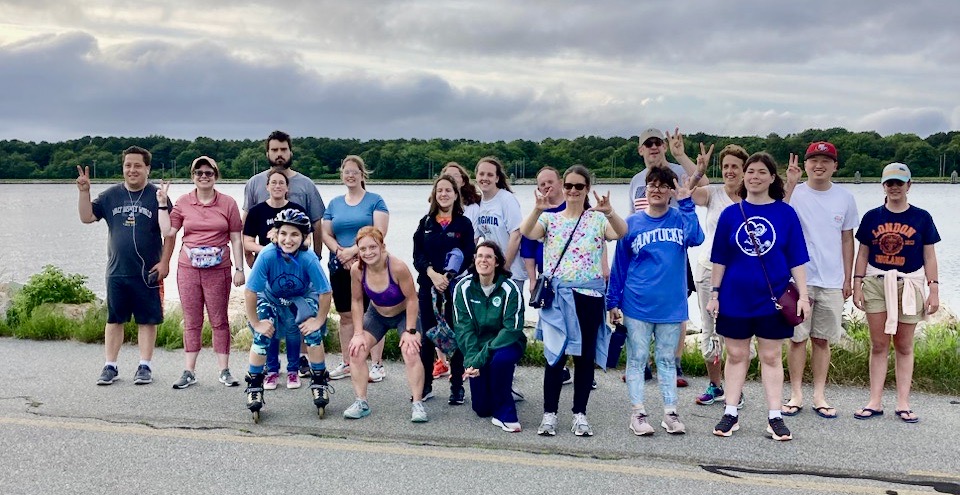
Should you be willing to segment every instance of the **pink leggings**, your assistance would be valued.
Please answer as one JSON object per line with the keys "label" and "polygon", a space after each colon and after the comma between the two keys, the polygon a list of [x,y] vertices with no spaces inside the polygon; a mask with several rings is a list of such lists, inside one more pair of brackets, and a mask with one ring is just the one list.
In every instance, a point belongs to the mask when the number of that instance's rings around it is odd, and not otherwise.
{"label": "pink leggings", "polygon": [[178,265],[177,280],[184,322],[184,348],[186,352],[200,352],[202,345],[201,335],[204,318],[202,308],[206,307],[213,332],[213,345],[215,353],[226,354],[230,353],[231,337],[227,311],[231,285],[231,270],[229,266],[224,269],[218,268],[200,269],[189,266]]}

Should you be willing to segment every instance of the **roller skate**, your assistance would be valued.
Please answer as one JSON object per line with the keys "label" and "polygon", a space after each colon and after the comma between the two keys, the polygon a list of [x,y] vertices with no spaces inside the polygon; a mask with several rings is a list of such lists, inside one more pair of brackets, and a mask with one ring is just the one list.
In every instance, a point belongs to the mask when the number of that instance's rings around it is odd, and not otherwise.
{"label": "roller skate", "polygon": [[326,370],[312,371],[312,382],[310,386],[314,404],[317,408],[317,413],[319,418],[323,418],[325,414],[325,408],[329,403],[329,395],[336,392],[329,383],[329,374]]}
{"label": "roller skate", "polygon": [[265,403],[263,394],[264,390],[263,386],[265,374],[261,373],[252,374],[248,373],[244,379],[248,385],[245,390],[247,401],[246,407],[251,411],[254,423],[259,423],[260,419],[260,411]]}

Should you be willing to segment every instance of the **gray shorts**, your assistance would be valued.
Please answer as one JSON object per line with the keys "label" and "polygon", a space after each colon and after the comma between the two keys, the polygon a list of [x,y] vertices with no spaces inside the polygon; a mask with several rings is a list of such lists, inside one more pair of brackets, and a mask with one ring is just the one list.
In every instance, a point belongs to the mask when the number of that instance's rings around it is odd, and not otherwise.
{"label": "gray shorts", "polygon": [[811,337],[825,340],[831,343],[837,342],[843,336],[842,317],[844,302],[842,289],[830,289],[811,286],[807,286],[809,296],[813,302],[811,315],[795,328],[791,341],[799,343],[805,341]]}
{"label": "gray shorts", "polygon": [[363,319],[363,329],[373,335],[377,342],[381,341],[390,329],[397,329],[401,332],[406,330],[406,310],[397,315],[390,317],[383,316],[375,309],[374,305],[371,304],[365,313]]}

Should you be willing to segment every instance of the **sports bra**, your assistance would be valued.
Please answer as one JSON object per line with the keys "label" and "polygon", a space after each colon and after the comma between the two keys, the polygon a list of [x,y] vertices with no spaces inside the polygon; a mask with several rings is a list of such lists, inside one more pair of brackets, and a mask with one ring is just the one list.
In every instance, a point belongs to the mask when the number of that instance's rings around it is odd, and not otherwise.
{"label": "sports bra", "polygon": [[376,292],[371,290],[367,284],[366,273],[366,264],[363,268],[362,284],[364,291],[372,303],[379,307],[390,307],[398,305],[407,298],[403,293],[401,287],[393,279],[390,269],[389,258],[387,258],[386,265],[388,276],[388,286],[383,292]]}

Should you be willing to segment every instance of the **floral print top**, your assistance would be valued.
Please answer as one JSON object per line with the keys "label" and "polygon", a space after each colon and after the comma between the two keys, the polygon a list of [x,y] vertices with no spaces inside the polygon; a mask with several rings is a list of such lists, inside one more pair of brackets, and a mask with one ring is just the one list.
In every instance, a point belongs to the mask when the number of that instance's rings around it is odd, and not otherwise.
{"label": "floral print top", "polygon": [[[601,262],[602,250],[605,240],[605,232],[609,221],[601,212],[587,210],[578,224],[578,218],[566,218],[562,212],[541,214],[537,222],[545,229],[543,270],[545,274],[554,276],[565,282],[588,282],[602,277]],[[599,291],[584,289],[575,289],[575,291],[592,296],[603,296]],[[572,233],[573,237],[558,266],[558,259]]]}

